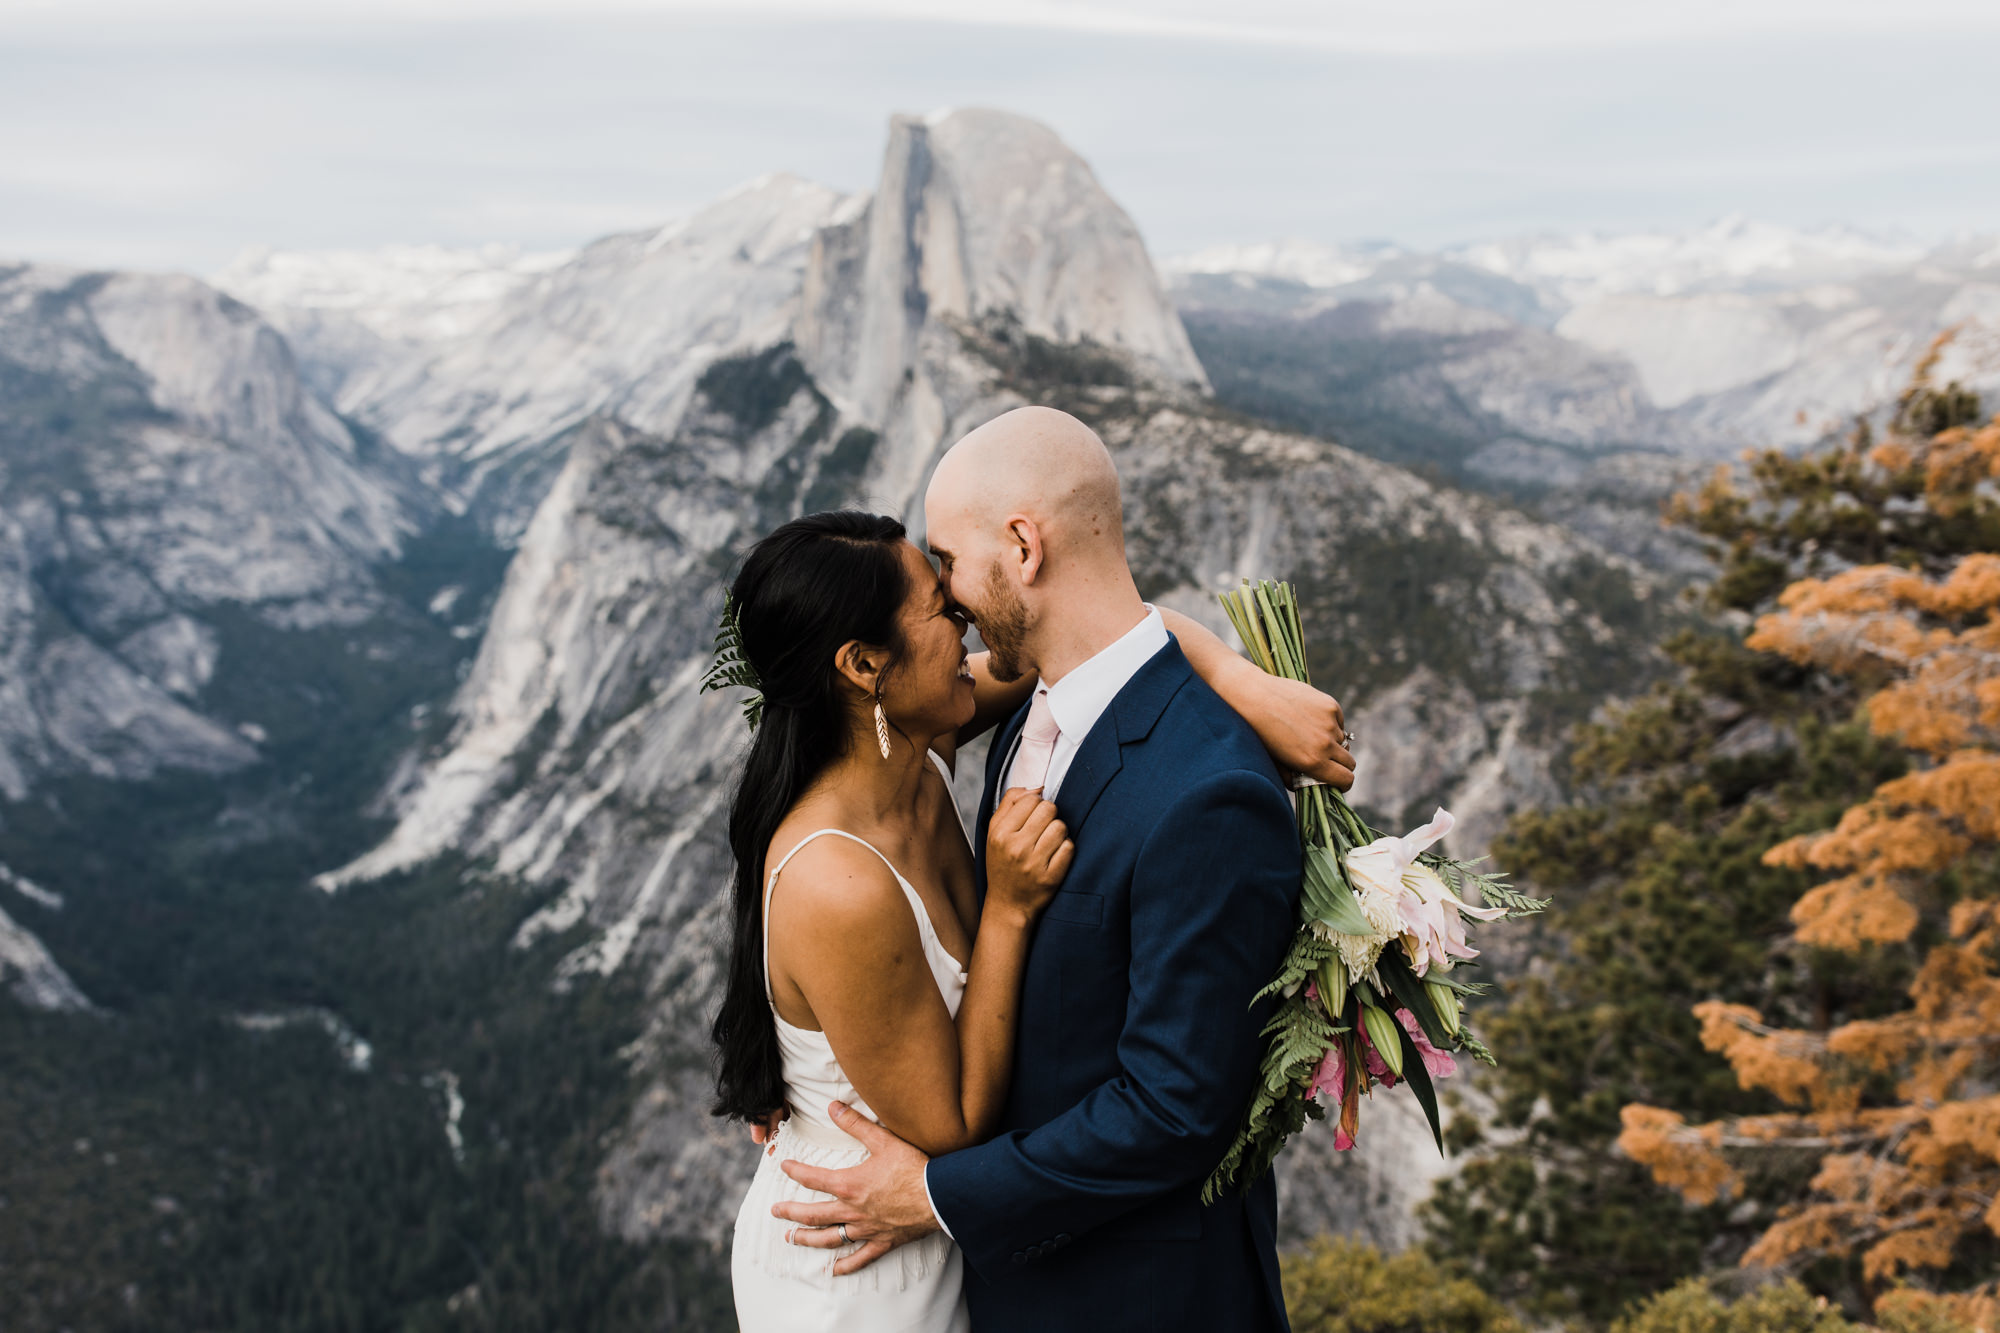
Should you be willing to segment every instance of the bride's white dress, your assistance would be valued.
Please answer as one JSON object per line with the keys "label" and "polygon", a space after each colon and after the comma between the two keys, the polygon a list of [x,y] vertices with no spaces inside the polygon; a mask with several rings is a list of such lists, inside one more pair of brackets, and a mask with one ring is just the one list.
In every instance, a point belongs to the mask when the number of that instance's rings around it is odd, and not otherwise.
{"label": "bride's white dress", "polygon": [[[860,1246],[826,1250],[791,1245],[784,1237],[792,1224],[771,1215],[772,1205],[783,1200],[825,1201],[829,1196],[800,1187],[779,1169],[785,1159],[831,1168],[849,1167],[867,1158],[867,1150],[828,1119],[826,1105],[837,1099],[874,1119],[839,1065],[824,1034],[786,1024],[773,1005],[790,1116],[776,1134],[775,1152],[760,1151],[757,1172],[737,1216],[732,1253],[732,1278],[741,1333],[967,1333],[969,1322],[962,1293],[962,1258],[956,1246],[941,1232],[898,1248],[860,1272],[836,1277],[830,1272],[834,1263]],[[887,857],[881,857],[903,890],[916,919],[924,953],[949,1011],[956,1017],[967,975],[940,943],[920,896]],[[768,1001],[768,905],[777,877],[800,848],[823,836],[844,837],[883,855],[866,841],[836,829],[821,829],[802,839],[771,871],[765,886],[765,954]]]}

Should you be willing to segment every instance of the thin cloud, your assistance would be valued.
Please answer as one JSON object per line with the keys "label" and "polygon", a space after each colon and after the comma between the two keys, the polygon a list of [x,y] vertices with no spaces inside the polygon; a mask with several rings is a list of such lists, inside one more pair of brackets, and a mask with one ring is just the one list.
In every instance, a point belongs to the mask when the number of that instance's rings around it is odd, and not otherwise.
{"label": "thin cloud", "polygon": [[[1936,74],[1937,39],[1912,35],[1757,38],[1480,54],[1358,54],[1303,42],[1233,42],[1001,24],[942,23],[858,17],[863,5],[821,2],[823,18],[724,20],[707,11],[531,12],[460,23],[457,0],[413,0],[399,17],[288,6],[231,22],[99,23],[0,42],[0,257],[215,270],[245,247],[344,249],[401,243],[569,249],[607,231],[654,225],[755,175],[784,170],[848,191],[874,184],[889,114],[956,105],[993,105],[1045,121],[1083,155],[1160,254],[1294,234],[1328,242],[1378,236],[1426,247],[1531,230],[1683,228],[1735,213],[1796,225],[1841,224],[1938,234],[2000,226],[2000,86]],[[1953,42],[1960,68],[2000,64],[2000,34]],[[1140,17],[1155,25],[1201,21],[1219,7],[1185,2]],[[1244,0],[1245,22],[1273,24],[1305,11],[1266,0]],[[1459,0],[1410,0],[1440,14],[1464,9]],[[1546,0],[1527,0],[1531,14],[1568,12]],[[1104,0],[1086,10],[1131,15]]]}
{"label": "thin cloud", "polygon": [[[443,0],[297,0],[280,8],[255,0],[191,0],[175,7],[172,27],[216,23],[394,29],[429,23],[490,22],[559,16],[585,23],[596,17],[688,16],[783,21],[889,20],[1288,46],[1361,53],[1458,54],[1577,49],[1788,34],[1799,36],[2000,32],[2000,9],[1985,0],[1794,0],[1683,0],[1670,4],[1624,4],[1590,0],[1378,0],[1372,3],[1330,3],[1326,0],[851,0]],[[154,27],[160,9],[142,0],[38,0],[0,9],[0,28],[70,30],[113,25],[105,40],[122,41],[116,26]]]}

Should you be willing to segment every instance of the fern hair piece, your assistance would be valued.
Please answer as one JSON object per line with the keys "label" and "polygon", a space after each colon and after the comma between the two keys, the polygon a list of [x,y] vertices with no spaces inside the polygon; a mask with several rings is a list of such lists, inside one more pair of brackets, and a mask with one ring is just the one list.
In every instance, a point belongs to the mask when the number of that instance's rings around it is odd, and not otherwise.
{"label": "fern hair piece", "polygon": [[737,608],[732,595],[725,593],[724,607],[715,642],[714,660],[701,681],[700,693],[740,686],[752,692],[742,705],[746,721],[753,733],[759,725],[764,703],[761,680],[743,652]]}

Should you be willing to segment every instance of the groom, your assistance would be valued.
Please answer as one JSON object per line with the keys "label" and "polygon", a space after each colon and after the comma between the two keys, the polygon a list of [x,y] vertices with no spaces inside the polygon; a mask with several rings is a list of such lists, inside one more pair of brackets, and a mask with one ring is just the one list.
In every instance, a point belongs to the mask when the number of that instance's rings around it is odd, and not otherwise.
{"label": "groom", "polygon": [[1276,1202],[1272,1175],[1204,1209],[1198,1193],[1232,1137],[1253,1090],[1268,1004],[1249,1002],[1275,971],[1294,928],[1301,853],[1285,784],[1251,729],[1196,676],[1155,612],[1141,600],[1126,563],[1117,475],[1105,447],[1081,421],[1049,408],[1020,408],[970,433],[941,460],[926,497],[926,529],[950,597],[978,627],[996,679],[1040,678],[1030,704],[994,737],[976,836],[982,883],[985,830],[1000,791],[1042,787],[1076,840],[1075,864],[1041,920],[1027,966],[1011,1092],[1001,1134],[988,1143],[933,1160],[843,1106],[834,1116],[873,1156],[844,1172],[785,1162],[786,1173],[834,1201],[778,1205],[777,1214],[799,1224],[794,1243],[831,1247],[845,1236],[865,1243],[836,1270],[850,1271],[942,1226],[963,1250],[972,1323],[988,1333],[1186,1329],[1252,1331],[1287,1329],[1275,1248]]}

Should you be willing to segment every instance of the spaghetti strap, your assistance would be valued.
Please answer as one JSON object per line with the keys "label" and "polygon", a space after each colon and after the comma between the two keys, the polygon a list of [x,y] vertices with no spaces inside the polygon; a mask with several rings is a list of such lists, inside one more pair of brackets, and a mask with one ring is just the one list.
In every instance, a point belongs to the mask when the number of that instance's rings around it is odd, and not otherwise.
{"label": "spaghetti strap", "polygon": [[888,869],[902,891],[916,918],[921,935],[935,942],[935,929],[921,898],[889,858],[864,839],[839,829],[825,828],[808,834],[795,845],[769,874],[763,893],[763,955],[767,1000],[775,1005],[771,984],[769,964],[769,903],[778,875],[805,846],[823,836],[832,835],[859,844],[875,854]]}

